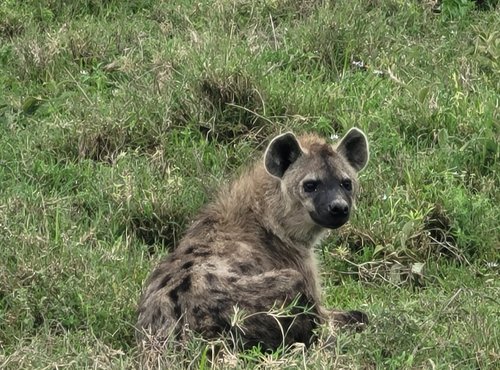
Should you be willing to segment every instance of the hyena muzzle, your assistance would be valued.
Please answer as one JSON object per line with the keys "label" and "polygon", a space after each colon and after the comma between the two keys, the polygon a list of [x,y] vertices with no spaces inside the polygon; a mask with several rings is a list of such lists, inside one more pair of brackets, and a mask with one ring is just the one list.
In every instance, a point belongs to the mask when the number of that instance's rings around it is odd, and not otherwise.
{"label": "hyena muzzle", "polygon": [[[206,338],[214,338],[222,334],[237,339],[243,347],[260,345],[266,350],[298,342],[310,345],[315,338],[315,328],[330,321],[337,325],[367,323],[366,315],[358,311],[329,311],[322,307],[317,266],[313,246],[318,243],[328,230],[340,227],[349,220],[358,191],[357,174],[367,165],[369,155],[367,139],[361,130],[353,128],[334,146],[316,135],[295,136],[292,132],[279,135],[270,142],[263,158],[219,194],[216,200],[205,207],[188,230],[177,248],[160,263],[147,280],[139,303],[137,328],[140,340],[152,339],[161,341],[181,335],[186,327]],[[235,312],[240,312],[240,319],[235,319]]]}

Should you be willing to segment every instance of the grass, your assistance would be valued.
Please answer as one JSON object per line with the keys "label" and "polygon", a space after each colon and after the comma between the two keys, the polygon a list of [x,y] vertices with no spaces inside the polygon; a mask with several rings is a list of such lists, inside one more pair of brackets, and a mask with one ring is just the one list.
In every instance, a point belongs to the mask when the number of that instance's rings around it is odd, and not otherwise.
{"label": "grass", "polygon": [[366,310],[372,323],[364,333],[340,332],[334,349],[319,345],[307,352],[298,346],[284,354],[240,353],[225,349],[218,358],[211,358],[210,343],[194,339],[183,347],[168,350],[159,361],[168,368],[284,368],[493,369],[500,360],[499,297],[500,229],[499,128],[500,58],[498,1],[321,1],[261,0],[168,1],[148,0],[125,3],[111,0],[43,1],[4,0],[0,6],[0,368],[135,368],[141,361],[134,339],[135,310],[142,283],[150,270],[175,245],[198,208],[212,197],[217,187],[258,155],[271,135],[285,130],[340,135],[354,125],[368,133],[371,144],[371,163],[361,179],[363,187],[356,216],[348,226],[333,234],[319,249],[327,306]]}

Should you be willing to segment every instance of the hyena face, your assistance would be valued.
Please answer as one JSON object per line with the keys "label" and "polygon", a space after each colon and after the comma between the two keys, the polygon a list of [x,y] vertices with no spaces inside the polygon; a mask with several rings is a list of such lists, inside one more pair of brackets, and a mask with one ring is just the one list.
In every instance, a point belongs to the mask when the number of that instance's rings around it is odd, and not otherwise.
{"label": "hyena face", "polygon": [[318,225],[324,228],[334,229],[340,227],[348,221],[355,199],[358,188],[357,173],[366,166],[368,159],[368,144],[365,135],[357,129],[351,129],[335,147],[325,142],[318,142],[317,138],[305,137],[298,139],[291,133],[286,133],[277,137],[270,143],[265,155],[265,167],[268,172],[281,180],[281,187],[283,192],[295,209],[301,209],[304,213],[304,221]]}

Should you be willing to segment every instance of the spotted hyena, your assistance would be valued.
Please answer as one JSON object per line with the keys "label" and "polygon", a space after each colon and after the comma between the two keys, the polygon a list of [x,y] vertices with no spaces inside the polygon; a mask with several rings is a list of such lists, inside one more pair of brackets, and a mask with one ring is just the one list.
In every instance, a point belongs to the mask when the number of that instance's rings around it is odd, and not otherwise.
{"label": "spotted hyena", "polygon": [[[353,127],[335,146],[314,134],[297,137],[291,133],[280,134],[270,142],[262,158],[204,208],[187,231],[179,246],[160,263],[147,280],[139,303],[137,328],[139,333],[148,333],[147,337],[159,340],[176,337],[185,327],[207,338],[213,338],[221,334],[239,338],[241,344],[246,347],[259,344],[267,350],[298,342],[308,345],[315,339],[315,328],[328,321],[343,324],[366,322],[366,315],[357,311],[329,311],[322,307],[317,263],[313,248],[329,230],[343,226],[350,217],[358,190],[357,173],[365,167],[369,156],[367,139],[362,131]],[[276,316],[269,312],[278,307],[287,307],[289,315]],[[242,313],[242,320],[235,325],[234,315],[237,310]]]}

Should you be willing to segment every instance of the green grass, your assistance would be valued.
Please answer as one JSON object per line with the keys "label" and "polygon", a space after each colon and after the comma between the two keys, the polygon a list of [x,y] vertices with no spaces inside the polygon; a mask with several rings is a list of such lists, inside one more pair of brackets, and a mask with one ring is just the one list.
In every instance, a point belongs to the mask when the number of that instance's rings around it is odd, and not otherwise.
{"label": "green grass", "polygon": [[169,368],[268,368],[493,369],[500,360],[500,285],[499,281],[500,245],[500,107],[500,42],[498,2],[369,0],[337,1],[248,0],[178,1],[145,0],[132,2],[85,0],[66,2],[54,0],[0,2],[0,368],[136,368],[141,361],[134,339],[135,310],[142,283],[150,270],[178,242],[190,220],[218,187],[260,154],[270,136],[283,130],[310,131],[339,136],[354,125],[367,132],[371,145],[371,162],[361,178],[363,188],[356,215],[350,225],[333,234],[319,249],[327,306],[367,311],[372,323],[364,333],[340,333],[334,348],[293,349],[284,354],[239,353],[226,349],[214,360],[208,343],[194,339],[183,347],[167,351],[160,361]]}

